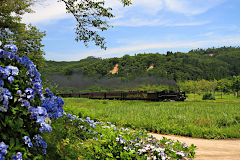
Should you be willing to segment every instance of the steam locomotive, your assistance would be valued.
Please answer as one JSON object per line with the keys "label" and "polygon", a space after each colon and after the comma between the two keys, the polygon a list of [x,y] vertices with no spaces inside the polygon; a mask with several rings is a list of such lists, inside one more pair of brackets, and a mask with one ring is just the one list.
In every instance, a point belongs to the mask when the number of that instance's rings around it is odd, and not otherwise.
{"label": "steam locomotive", "polygon": [[122,91],[101,92],[91,92],[73,93],[69,93],[59,94],[59,96],[64,97],[76,97],[94,99],[107,99],[130,100],[141,100],[160,101],[183,101],[186,99],[185,92],[180,92],[168,91],[162,90],[164,91],[130,91],[126,92]]}

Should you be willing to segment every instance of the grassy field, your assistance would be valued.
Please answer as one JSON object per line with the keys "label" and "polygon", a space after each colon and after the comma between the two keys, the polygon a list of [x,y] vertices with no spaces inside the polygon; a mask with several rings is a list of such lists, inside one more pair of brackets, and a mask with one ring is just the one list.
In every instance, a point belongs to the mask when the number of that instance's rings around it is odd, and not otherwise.
{"label": "grassy field", "polygon": [[189,99],[184,102],[159,102],[137,101],[100,100],[94,100],[79,98],[65,98],[65,111],[73,113],[84,117],[89,116],[97,120],[106,121],[110,121],[115,124],[133,128],[142,128],[151,132],[180,135],[193,137],[210,138],[218,139],[231,138],[240,138],[240,100],[229,97],[221,100],[211,101],[201,101],[201,98],[195,96],[195,101],[199,99],[199,102],[193,102],[193,95],[189,95]]}

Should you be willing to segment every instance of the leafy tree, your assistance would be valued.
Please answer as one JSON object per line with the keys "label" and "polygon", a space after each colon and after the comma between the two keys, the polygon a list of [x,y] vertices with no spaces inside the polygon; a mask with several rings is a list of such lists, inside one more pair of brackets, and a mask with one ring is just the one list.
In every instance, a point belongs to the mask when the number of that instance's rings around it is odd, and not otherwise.
{"label": "leafy tree", "polygon": [[240,84],[240,76],[233,76],[233,81],[232,85],[234,92],[237,92],[237,98],[239,96]]}
{"label": "leafy tree", "polygon": [[232,88],[230,87],[232,87],[232,83],[231,80],[226,79],[222,79],[218,81],[217,84],[217,90],[221,92],[221,96],[222,98],[222,93],[227,94],[225,93],[230,93]]}
{"label": "leafy tree", "polygon": [[36,64],[38,64],[38,69],[40,69],[41,70],[44,66],[44,61],[45,61],[43,57],[44,53],[42,49],[43,46],[41,42],[43,37],[45,36],[45,32],[41,32],[35,27],[31,25],[27,25],[21,22],[21,16],[26,13],[29,13],[34,12],[29,8],[37,1],[33,0],[19,0],[15,1],[11,0],[3,0],[1,1],[0,2],[0,40],[2,43],[2,45],[12,43],[18,46],[19,46],[18,55],[21,56],[26,56],[26,55]]}

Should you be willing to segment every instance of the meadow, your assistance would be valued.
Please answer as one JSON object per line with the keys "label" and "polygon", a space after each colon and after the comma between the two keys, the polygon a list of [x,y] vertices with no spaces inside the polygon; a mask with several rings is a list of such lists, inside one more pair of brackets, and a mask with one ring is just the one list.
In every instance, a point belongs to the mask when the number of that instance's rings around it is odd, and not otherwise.
{"label": "meadow", "polygon": [[109,121],[118,126],[123,126],[135,129],[144,129],[151,132],[166,134],[170,134],[211,139],[240,138],[240,100],[228,95],[223,97],[223,99],[218,99],[214,101],[201,101],[200,96],[188,95],[188,99],[184,102],[160,102],[138,101],[101,100],[95,100],[80,98],[65,98],[65,112],[71,112],[82,117],[91,117],[96,120],[103,121]]}

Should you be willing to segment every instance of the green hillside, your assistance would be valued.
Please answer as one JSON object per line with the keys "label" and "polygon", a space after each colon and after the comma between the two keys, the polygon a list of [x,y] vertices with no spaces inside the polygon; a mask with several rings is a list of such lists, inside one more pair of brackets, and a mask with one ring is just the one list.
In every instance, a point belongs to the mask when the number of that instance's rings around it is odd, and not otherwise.
{"label": "green hillside", "polygon": [[[222,47],[220,48],[216,48],[202,49],[192,50],[187,53],[176,52],[176,53],[171,52],[167,52],[167,54],[152,53],[144,54],[137,54],[134,56],[125,55],[120,58],[111,58],[105,59],[92,57],[88,57],[79,61],[65,62],[60,62],[48,61],[45,71],[48,75],[69,76],[77,75],[81,75],[85,77],[106,78],[118,78],[122,80],[132,80],[141,77],[152,77],[152,76],[164,79],[165,78],[171,80],[179,81],[188,80],[197,80],[204,79],[208,80],[219,79],[230,77],[240,74],[240,47]],[[116,64],[120,65],[118,66],[118,73],[114,74],[108,72],[113,69]],[[153,68],[148,70],[150,65],[153,65]]]}

